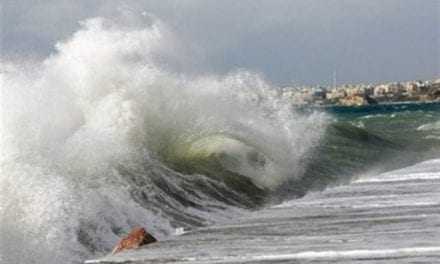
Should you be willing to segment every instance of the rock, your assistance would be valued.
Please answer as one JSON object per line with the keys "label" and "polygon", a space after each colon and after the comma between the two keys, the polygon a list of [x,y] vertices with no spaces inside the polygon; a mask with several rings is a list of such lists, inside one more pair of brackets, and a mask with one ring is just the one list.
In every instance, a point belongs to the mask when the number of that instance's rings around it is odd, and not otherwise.
{"label": "rock", "polygon": [[157,240],[143,228],[141,227],[137,227],[132,230],[126,237],[122,238],[114,249],[113,248],[112,254],[115,254],[122,251],[130,249],[135,249],[140,247],[140,246],[156,242]]}

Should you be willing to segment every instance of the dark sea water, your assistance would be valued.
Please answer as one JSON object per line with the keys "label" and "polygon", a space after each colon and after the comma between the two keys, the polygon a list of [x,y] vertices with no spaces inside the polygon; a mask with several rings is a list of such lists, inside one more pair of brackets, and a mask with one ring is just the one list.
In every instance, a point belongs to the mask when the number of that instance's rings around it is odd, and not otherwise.
{"label": "dark sea water", "polygon": [[[407,166],[425,160],[438,157],[440,148],[439,133],[439,123],[440,103],[403,103],[401,104],[375,105],[360,107],[330,107],[323,110],[330,115],[331,121],[327,127],[319,145],[314,150],[313,155],[309,156],[309,166],[305,173],[309,177],[304,177],[305,182],[317,178],[317,182],[309,184],[314,186],[322,184],[326,186],[333,183],[350,182],[353,176],[370,172],[378,173]],[[310,109],[302,109],[306,115]],[[311,187],[307,186],[307,191]]]}

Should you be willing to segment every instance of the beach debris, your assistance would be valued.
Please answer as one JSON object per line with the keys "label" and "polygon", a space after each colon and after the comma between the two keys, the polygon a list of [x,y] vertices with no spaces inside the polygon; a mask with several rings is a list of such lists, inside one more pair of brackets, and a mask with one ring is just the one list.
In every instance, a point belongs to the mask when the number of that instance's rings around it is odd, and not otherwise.
{"label": "beach debris", "polygon": [[157,240],[143,228],[141,227],[137,227],[133,229],[132,229],[130,233],[125,237],[121,239],[114,249],[113,248],[112,254],[115,254],[122,251],[126,250],[139,248],[141,246],[152,243],[157,242]]}

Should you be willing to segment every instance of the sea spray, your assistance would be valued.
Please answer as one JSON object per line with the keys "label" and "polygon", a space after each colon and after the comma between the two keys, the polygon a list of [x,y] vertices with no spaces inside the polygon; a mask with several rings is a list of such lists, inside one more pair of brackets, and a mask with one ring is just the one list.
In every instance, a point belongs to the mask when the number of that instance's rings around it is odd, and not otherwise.
{"label": "sea spray", "polygon": [[[145,26],[121,24],[104,18],[96,18],[85,21],[81,29],[69,39],[57,44],[55,53],[41,63],[29,67],[22,63],[10,63],[2,61],[1,81],[0,168],[0,259],[6,263],[78,263],[86,258],[108,252],[121,235],[135,225],[145,226],[160,239],[172,234],[177,227],[194,227],[229,218],[241,208],[252,208],[264,202],[264,193],[275,190],[285,182],[302,177],[311,150],[319,141],[328,121],[326,115],[318,113],[305,116],[295,113],[287,102],[279,97],[275,88],[257,74],[242,70],[223,76],[186,76],[167,69],[166,61],[176,59],[172,51],[179,43],[160,21],[154,21]],[[202,170],[197,166],[182,168],[181,163],[191,163],[191,151],[204,146],[209,151],[206,162],[214,161],[214,169]],[[243,190],[243,183],[248,184],[254,191]],[[209,138],[216,136],[215,148]],[[228,163],[227,159],[235,160],[234,166]]]}

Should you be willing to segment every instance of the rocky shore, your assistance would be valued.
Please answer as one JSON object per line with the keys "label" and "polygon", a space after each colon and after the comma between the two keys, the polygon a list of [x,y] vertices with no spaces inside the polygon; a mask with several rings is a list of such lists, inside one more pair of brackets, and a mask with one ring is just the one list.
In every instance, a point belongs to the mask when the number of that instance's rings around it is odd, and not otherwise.
{"label": "rocky shore", "polygon": [[354,85],[348,84],[340,86],[328,87],[283,87],[281,92],[283,97],[291,100],[294,105],[305,105],[328,106],[334,105],[345,106],[359,106],[384,103],[401,102],[425,102],[440,101],[440,78],[435,80],[421,81],[395,82],[384,84],[360,84]]}

